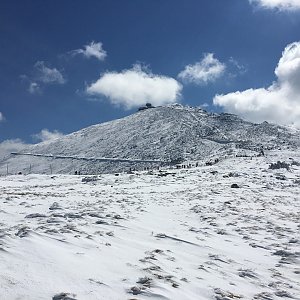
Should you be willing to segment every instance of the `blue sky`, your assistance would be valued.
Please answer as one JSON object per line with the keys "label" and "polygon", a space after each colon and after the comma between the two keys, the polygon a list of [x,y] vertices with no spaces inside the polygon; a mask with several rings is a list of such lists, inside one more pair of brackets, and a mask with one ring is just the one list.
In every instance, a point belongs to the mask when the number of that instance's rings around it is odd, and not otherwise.
{"label": "blue sky", "polygon": [[267,121],[300,126],[300,101],[297,88],[300,84],[300,0],[142,0],[56,0],[32,1],[2,0],[0,6],[0,141],[19,138],[28,143],[36,142],[75,131],[90,125],[122,117],[135,112],[138,106],[148,101],[157,105],[176,102],[193,106],[203,106],[210,111],[229,111],[255,122]]}

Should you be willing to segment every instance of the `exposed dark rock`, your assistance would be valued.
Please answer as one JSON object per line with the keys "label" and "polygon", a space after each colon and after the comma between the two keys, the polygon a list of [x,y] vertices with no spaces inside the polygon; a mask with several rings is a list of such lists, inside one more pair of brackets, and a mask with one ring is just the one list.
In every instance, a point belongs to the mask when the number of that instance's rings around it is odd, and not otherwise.
{"label": "exposed dark rock", "polygon": [[231,185],[231,188],[240,188],[238,184],[235,183]]}
{"label": "exposed dark rock", "polygon": [[82,216],[78,214],[72,213],[68,213],[64,214],[64,216],[65,218],[78,219],[82,218]]}
{"label": "exposed dark rock", "polygon": [[295,253],[289,252],[285,250],[278,250],[272,254],[275,255],[285,257],[293,257],[297,256]]}
{"label": "exposed dark rock", "polygon": [[267,292],[264,292],[254,295],[254,299],[265,300],[272,300],[273,298],[271,294]]}
{"label": "exposed dark rock", "polygon": [[141,293],[141,288],[140,288],[136,286],[132,287],[131,286],[131,290],[130,288],[132,294],[135,295],[137,295]]}
{"label": "exposed dark rock", "polygon": [[275,295],[279,297],[290,298],[294,298],[291,294],[286,291],[282,291],[284,290],[275,292]]}
{"label": "exposed dark rock", "polygon": [[287,180],[286,176],[282,174],[278,174],[278,176],[277,174],[275,178],[279,180]]}
{"label": "exposed dark rock", "polygon": [[75,298],[68,296],[71,294],[67,293],[63,292],[63,293],[58,294],[52,297],[52,300],[76,300]]}
{"label": "exposed dark rock", "polygon": [[98,180],[98,177],[96,176],[89,176],[82,178],[82,182],[86,182],[84,183],[90,182],[94,182]]}
{"label": "exposed dark rock", "polygon": [[241,269],[240,271],[239,269],[238,275],[243,278],[247,278],[245,277],[252,278],[257,278],[257,276],[252,270],[246,269]]}
{"label": "exposed dark rock", "polygon": [[140,277],[136,283],[143,284],[143,285],[149,283],[151,280],[151,278],[147,277],[142,277],[141,279]]}
{"label": "exposed dark rock", "polygon": [[30,214],[26,216],[24,217],[26,218],[43,218],[48,217],[46,215],[38,213],[32,213],[34,214]]}
{"label": "exposed dark rock", "polygon": [[54,202],[49,208],[49,210],[54,210],[61,209],[61,208],[57,202]]}
{"label": "exposed dark rock", "polygon": [[109,223],[105,221],[101,220],[99,220],[95,222],[96,224],[109,225]]}
{"label": "exposed dark rock", "polygon": [[234,172],[230,172],[228,175],[228,177],[239,177],[240,175],[239,174]]}
{"label": "exposed dark rock", "polygon": [[285,169],[289,170],[290,166],[288,163],[282,162],[280,161],[275,162],[277,163],[271,163],[269,167],[269,169],[278,169],[285,168]]}

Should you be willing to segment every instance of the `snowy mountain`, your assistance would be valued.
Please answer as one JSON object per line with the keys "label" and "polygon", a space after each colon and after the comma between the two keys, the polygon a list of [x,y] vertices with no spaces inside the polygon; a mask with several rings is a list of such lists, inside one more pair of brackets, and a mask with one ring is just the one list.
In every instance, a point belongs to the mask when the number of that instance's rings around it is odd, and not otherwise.
{"label": "snowy mountain", "polygon": [[[160,165],[180,162],[206,160],[215,157],[230,155],[235,152],[242,154],[251,151],[259,151],[263,145],[264,149],[293,148],[299,147],[299,131],[267,123],[256,124],[245,121],[235,115],[224,113],[219,114],[207,112],[199,108],[184,107],[179,104],[142,110],[125,118],[91,126],[57,139],[25,147],[21,152],[28,155],[17,155],[13,154],[0,158],[0,174],[23,172],[24,173],[74,173],[75,169],[83,173],[116,172],[133,168],[141,169]],[[114,159],[108,161],[102,158]]]}

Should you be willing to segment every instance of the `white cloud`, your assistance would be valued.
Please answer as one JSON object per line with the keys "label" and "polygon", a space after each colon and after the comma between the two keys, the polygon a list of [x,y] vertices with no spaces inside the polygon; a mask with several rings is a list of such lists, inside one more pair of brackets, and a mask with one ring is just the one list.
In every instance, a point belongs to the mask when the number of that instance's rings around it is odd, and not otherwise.
{"label": "white cloud", "polygon": [[5,120],[4,115],[3,116],[2,112],[0,112],[0,122]]}
{"label": "white cloud", "polygon": [[293,124],[300,128],[300,42],[295,42],[287,46],[283,52],[275,71],[277,77],[277,81],[267,88],[251,89],[231,93],[224,95],[216,95],[213,100],[214,104],[224,107],[226,111],[228,111],[240,115],[246,119],[256,122],[268,121],[286,125]]}
{"label": "white cloud", "polygon": [[145,70],[138,64],[131,69],[123,71],[119,73],[111,72],[106,73],[102,76],[94,83],[87,87],[87,93],[94,95],[103,95],[107,97],[113,105],[121,105],[128,109],[130,108],[139,106],[149,102],[155,105],[161,105],[175,102],[180,98],[182,87],[175,79],[169,77],[152,74],[149,70]]}
{"label": "white cloud", "polygon": [[56,130],[55,130],[52,132],[47,129],[44,129],[40,131],[42,132],[32,135],[32,136],[35,140],[45,142],[43,141],[47,141],[59,138],[63,136],[64,135],[60,132]]}
{"label": "white cloud", "polygon": [[41,90],[39,84],[35,82],[30,82],[30,84],[28,90],[31,94],[35,94],[40,92]]}
{"label": "white cloud", "polygon": [[[246,73],[247,71],[247,70],[246,66],[245,66],[241,64],[235,59],[232,57],[231,56],[228,62],[228,64],[232,66],[235,70],[235,73],[236,73],[236,70],[238,74],[242,75]],[[236,76],[236,74],[235,74],[231,74],[231,76]]]}
{"label": "white cloud", "polygon": [[29,75],[22,75],[20,76],[21,80],[27,83],[28,85],[27,91],[32,94],[42,93],[43,89],[46,85],[55,84],[65,84],[66,80],[62,74],[59,70],[55,68],[51,68],[47,66],[46,65],[44,61],[38,61],[34,64],[34,68],[32,74],[28,76]]}
{"label": "white cloud", "polygon": [[42,82],[46,84],[53,84],[55,83],[60,84],[64,84],[66,81],[60,71],[55,68],[51,68],[47,67],[43,61],[39,61],[34,65],[36,72],[36,81]]}
{"label": "white cloud", "polygon": [[89,45],[85,45],[84,48],[85,49],[79,49],[71,51],[72,55],[81,54],[88,58],[94,57],[99,60],[102,61],[106,58],[107,54],[105,50],[102,47],[103,44],[101,42],[95,43],[93,40]]}
{"label": "white cloud", "polygon": [[11,152],[18,152],[25,148],[29,144],[25,144],[22,140],[18,139],[14,139],[12,140],[6,140],[0,143],[0,159],[5,157],[11,154]]}
{"label": "white cloud", "polygon": [[272,9],[287,10],[293,10],[300,9],[300,0],[249,0],[249,2],[260,6],[264,8]]}
{"label": "white cloud", "polygon": [[187,65],[184,70],[179,73],[177,76],[185,82],[188,82],[196,84],[205,85],[216,80],[221,77],[224,72],[226,68],[226,65],[222,63],[217,59],[215,58],[213,53],[207,53],[200,62],[198,62],[192,65]]}

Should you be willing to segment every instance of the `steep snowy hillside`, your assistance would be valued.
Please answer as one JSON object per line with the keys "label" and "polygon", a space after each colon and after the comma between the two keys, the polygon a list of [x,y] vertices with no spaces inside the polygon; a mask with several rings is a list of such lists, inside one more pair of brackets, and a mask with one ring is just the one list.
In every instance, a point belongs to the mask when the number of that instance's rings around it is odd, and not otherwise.
{"label": "steep snowy hillside", "polygon": [[[212,114],[198,108],[184,107],[180,105],[152,108],[138,112],[125,118],[89,127],[55,140],[45,142],[28,147],[21,153],[45,155],[54,157],[19,156],[13,155],[0,159],[0,173],[5,175],[8,166],[10,173],[22,172],[43,173],[72,173],[76,170],[86,173],[109,172],[127,170],[131,167],[143,168],[152,165],[158,165],[162,163],[152,163],[147,161],[156,160],[168,163],[192,160],[193,161],[206,159],[214,155],[218,156],[228,154],[239,149],[247,149],[258,150],[262,145],[266,148],[293,147],[299,144],[299,132],[293,133],[289,129],[266,123],[256,124],[244,121],[235,115],[227,114]],[[118,161],[119,159],[146,160],[141,163],[133,163]],[[117,159],[112,162],[102,162],[98,160],[89,160],[93,158],[104,158]]]}

